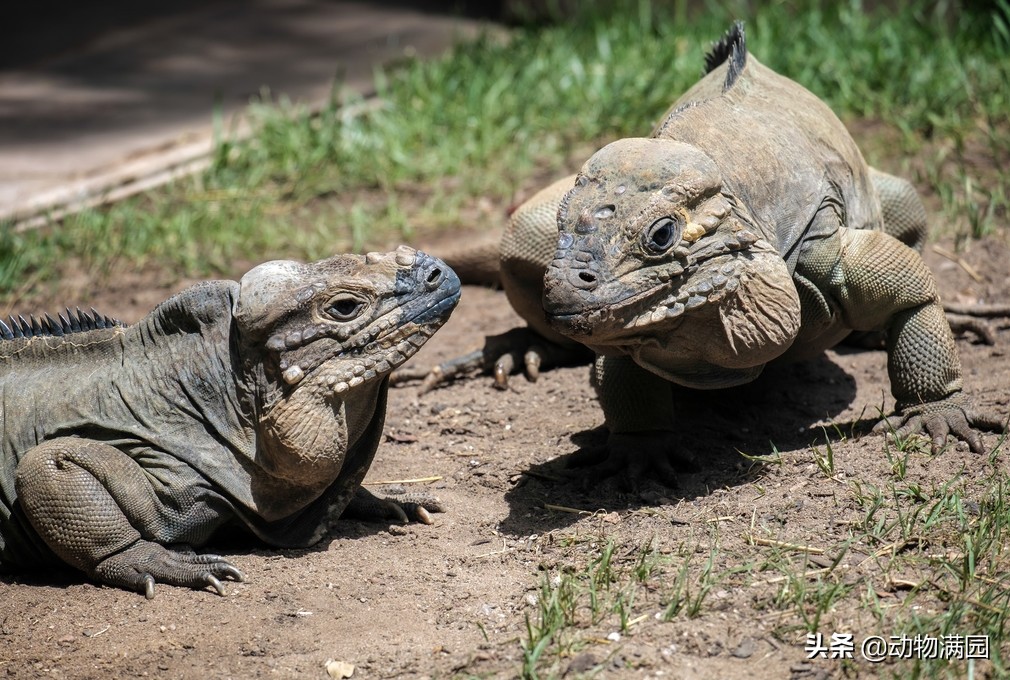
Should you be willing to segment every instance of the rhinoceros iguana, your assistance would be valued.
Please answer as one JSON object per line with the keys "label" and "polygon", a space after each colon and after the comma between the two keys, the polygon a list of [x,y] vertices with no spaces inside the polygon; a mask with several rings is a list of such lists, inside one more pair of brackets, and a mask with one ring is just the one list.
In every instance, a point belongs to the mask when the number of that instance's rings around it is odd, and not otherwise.
{"label": "rhinoceros iguana", "polygon": [[[512,306],[528,323],[535,339],[525,357],[526,371],[535,377],[542,360],[557,364],[583,357],[587,347],[596,356],[592,377],[610,431],[607,456],[599,472],[655,470],[669,484],[676,478],[667,454],[675,449],[671,383],[701,389],[728,387],[753,380],[768,362],[814,356],[856,331],[885,331],[889,375],[899,415],[877,427],[894,427],[899,436],[925,431],[937,450],[952,433],[980,452],[983,443],[976,429],[1001,429],[1001,419],[975,410],[963,393],[958,354],[932,277],[917,252],[926,236],[926,212],[908,182],[868,167],[845,127],[826,105],[806,89],[762,65],[746,51],[744,28],[738,21],[706,57],[706,75],[672,105],[650,137],[621,139],[596,152],[577,174],[545,188],[516,210],[500,243],[497,274]],[[429,387],[445,374],[492,361],[501,353],[492,342],[483,350],[435,369],[426,379]],[[512,351],[493,365],[500,384],[522,354]],[[446,258],[479,272],[485,252]]]}
{"label": "rhinoceros iguana", "polygon": [[429,523],[426,510],[411,501],[402,507],[371,495],[359,487],[380,441],[390,372],[418,350],[448,317],[459,299],[459,279],[442,261],[403,246],[391,254],[340,255],[311,264],[275,260],[253,268],[239,282],[217,281],[195,285],[164,302],[138,323],[127,328],[103,316],[69,311],[58,319],[0,321],[0,400],[0,568],[8,570],[67,563],[100,581],[153,595],[155,582],[192,587],[212,586],[223,594],[221,578],[242,579],[240,571],[224,558],[177,548],[176,544],[203,546],[219,531],[246,530],[274,547],[303,547],[318,542],[351,503],[406,519],[405,511]]}

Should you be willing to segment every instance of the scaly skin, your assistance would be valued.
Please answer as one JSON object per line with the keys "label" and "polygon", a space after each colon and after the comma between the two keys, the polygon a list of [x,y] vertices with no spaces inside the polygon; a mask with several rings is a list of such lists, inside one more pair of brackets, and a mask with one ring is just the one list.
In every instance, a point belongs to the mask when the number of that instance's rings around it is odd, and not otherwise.
{"label": "scaly skin", "polygon": [[796,83],[770,71],[746,52],[742,25],[736,25],[707,57],[707,74],[671,107],[650,138],[619,140],[595,153],[577,175],[549,186],[516,211],[502,240],[501,280],[514,307],[540,335],[591,348],[597,355],[592,378],[611,433],[600,472],[653,473],[671,485],[674,423],[669,383],[706,390],[752,381],[768,362],[814,356],[856,331],[884,332],[898,416],[880,425],[895,427],[901,436],[925,431],[939,450],[949,433],[966,441],[975,452],[983,449],[979,429],[1001,429],[1003,419],[975,411],[963,394],[957,352],[932,279],[918,254],[925,236],[925,210],[909,183],[868,167],[845,128],[827,106]]}
{"label": "scaly skin", "polygon": [[[222,579],[242,579],[241,571],[222,557],[196,554],[177,545],[204,546],[217,531],[246,530],[274,547],[304,547],[319,541],[348,506],[403,520],[409,515],[430,523],[424,502],[402,504],[376,498],[359,487],[381,438],[389,372],[412,355],[447,319],[459,298],[459,279],[441,261],[403,246],[392,254],[342,255],[311,264],[269,262],[251,270],[239,282],[221,281],[197,285],[166,301],[135,326],[74,329],[55,321],[34,333],[28,325],[0,326],[0,400],[4,433],[0,472],[0,568],[17,569],[64,562],[102,582],[154,595],[155,582],[223,591]],[[438,512],[437,500],[426,508]]]}

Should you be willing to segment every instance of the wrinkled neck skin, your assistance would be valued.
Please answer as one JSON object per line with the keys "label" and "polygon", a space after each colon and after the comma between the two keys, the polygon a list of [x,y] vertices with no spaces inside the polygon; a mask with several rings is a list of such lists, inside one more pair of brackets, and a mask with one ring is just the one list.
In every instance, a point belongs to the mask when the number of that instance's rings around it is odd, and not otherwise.
{"label": "wrinkled neck skin", "polygon": [[632,322],[639,334],[630,342],[622,345],[621,350],[631,355],[639,365],[677,384],[700,389],[722,388],[746,383],[756,378],[768,362],[779,357],[792,345],[800,329],[800,304],[788,270],[775,248],[762,238],[745,249],[703,260],[653,311],[638,315]]}
{"label": "wrinkled neck skin", "polygon": [[279,371],[270,369],[264,362],[255,362],[252,367],[258,438],[255,462],[281,485],[300,488],[309,497],[317,496],[338,478],[351,452],[365,434],[387,387],[387,382],[379,377],[359,386],[352,391],[339,394],[334,391],[330,373],[324,368],[307,376],[295,386],[290,386],[280,379]]}

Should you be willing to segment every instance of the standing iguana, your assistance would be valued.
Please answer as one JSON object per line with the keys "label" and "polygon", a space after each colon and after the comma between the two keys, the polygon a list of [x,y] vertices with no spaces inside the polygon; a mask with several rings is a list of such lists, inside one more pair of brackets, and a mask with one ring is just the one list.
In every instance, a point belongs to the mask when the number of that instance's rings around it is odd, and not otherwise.
{"label": "standing iguana", "polygon": [[275,547],[304,547],[319,541],[349,504],[430,522],[423,506],[378,499],[359,487],[378,445],[384,420],[389,372],[415,353],[449,316],[460,296],[459,279],[442,261],[403,246],[393,253],[337,256],[311,264],[275,260],[252,269],[239,282],[221,281],[199,284],[167,300],[136,325],[125,327],[79,311],[58,319],[0,322],[0,413],[3,435],[0,457],[0,568],[15,569],[67,562],[98,580],[153,595],[155,582],[200,588],[209,585],[223,593],[220,578],[242,579],[241,573],[224,558],[177,549],[174,544],[204,545],[217,530],[240,527]]}
{"label": "standing iguana", "polygon": [[[566,178],[543,190],[516,210],[500,245],[500,279],[512,305],[544,343],[531,347],[525,358],[528,372],[535,373],[542,358],[558,364],[558,349],[585,347],[597,355],[592,377],[611,434],[601,472],[654,470],[665,482],[675,481],[668,456],[675,448],[676,427],[670,383],[701,389],[726,387],[752,381],[769,361],[815,356],[855,331],[885,331],[891,389],[897,401],[898,417],[877,427],[895,426],[900,436],[926,431],[936,451],[950,433],[983,450],[976,428],[999,429],[1001,419],[975,411],[963,395],[958,354],[931,275],[916,251],[925,237],[925,210],[909,183],[868,167],[843,125],[825,104],[801,86],[763,66],[746,51],[743,25],[737,22],[706,58],[706,75],[671,107],[650,137],[618,140],[595,153],[575,178]],[[496,363],[496,378],[501,381],[520,356],[513,353]],[[448,364],[433,372],[428,382],[461,365]]]}

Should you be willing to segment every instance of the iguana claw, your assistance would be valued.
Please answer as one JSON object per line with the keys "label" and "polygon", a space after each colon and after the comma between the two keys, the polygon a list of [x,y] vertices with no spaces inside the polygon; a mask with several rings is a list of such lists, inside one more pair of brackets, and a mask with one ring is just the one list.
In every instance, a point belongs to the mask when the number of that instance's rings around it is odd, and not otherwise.
{"label": "iguana claw", "polygon": [[985,452],[985,446],[978,430],[997,432],[1005,432],[1008,422],[994,414],[983,412],[970,407],[963,397],[954,396],[943,400],[904,408],[897,414],[883,419],[872,429],[876,433],[891,433],[894,439],[901,440],[916,434],[926,434],[931,438],[931,454],[938,454],[946,443],[948,434],[952,434],[957,438],[966,442],[974,453],[981,454]]}
{"label": "iguana claw", "polygon": [[434,524],[431,512],[445,512],[445,506],[437,497],[426,493],[397,494],[400,498],[376,495],[360,486],[355,496],[345,509],[342,517],[352,517],[368,521],[387,520],[392,519],[404,524],[415,521],[428,525]]}
{"label": "iguana claw", "polygon": [[[559,359],[569,350],[553,344],[550,351],[544,344],[530,344],[522,356],[523,372],[529,382],[536,382],[539,378],[541,366],[545,365],[549,366],[557,364]],[[494,387],[504,390],[508,388],[509,376],[516,372],[515,367],[518,354],[524,348],[515,346],[511,351],[498,357],[494,365]]]}
{"label": "iguana claw", "polygon": [[206,577],[207,582],[216,590],[219,595],[224,596],[225,594],[225,590],[223,585],[219,579],[209,573]]}
{"label": "iguana claw", "polygon": [[221,578],[237,581],[244,581],[243,573],[221,556],[209,554],[200,554],[179,550],[173,550],[152,542],[141,540],[124,550],[108,557],[97,565],[93,573],[105,582],[142,592],[148,600],[154,598],[156,582],[179,586],[199,589],[211,585],[219,595],[226,595]]}

